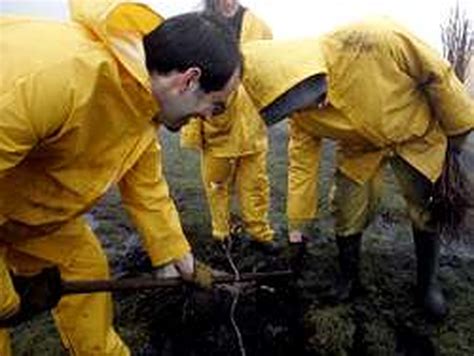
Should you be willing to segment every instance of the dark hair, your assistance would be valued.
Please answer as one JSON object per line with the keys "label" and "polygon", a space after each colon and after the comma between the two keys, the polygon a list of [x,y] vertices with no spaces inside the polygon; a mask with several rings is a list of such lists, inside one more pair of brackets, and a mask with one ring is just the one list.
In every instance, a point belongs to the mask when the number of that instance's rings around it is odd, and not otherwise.
{"label": "dark hair", "polygon": [[206,92],[221,90],[227,83],[236,69],[242,67],[242,59],[238,44],[231,31],[219,19],[209,14],[195,12],[172,17],[166,20],[143,39],[146,58],[146,64],[148,71],[156,71],[161,74],[166,74],[174,70],[182,72],[191,67],[199,67],[202,71],[200,82],[202,89]]}

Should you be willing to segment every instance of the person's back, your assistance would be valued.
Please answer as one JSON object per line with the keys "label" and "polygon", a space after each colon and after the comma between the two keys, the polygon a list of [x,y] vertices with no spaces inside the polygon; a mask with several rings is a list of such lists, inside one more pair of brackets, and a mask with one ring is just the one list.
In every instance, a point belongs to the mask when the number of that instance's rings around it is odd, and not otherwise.
{"label": "person's back", "polygon": [[[78,24],[12,19],[3,22],[1,45],[5,48],[4,63],[1,70],[2,100],[7,103],[3,110],[15,110],[15,115],[5,115],[2,130],[4,138],[10,130],[22,136],[20,143],[35,148],[25,155],[20,144],[10,147],[10,159],[1,163],[14,166],[1,176],[0,185],[9,189],[0,189],[0,215],[9,220],[23,222],[36,227],[43,225],[48,229],[73,217],[88,209],[134,162],[141,153],[154,139],[154,130],[149,121],[157,106],[130,73],[122,68],[110,49],[92,33]],[[91,175],[95,176],[92,180],[87,178]],[[8,146],[8,141],[0,142]]]}
{"label": "person's back", "polygon": [[2,35],[0,39],[2,51],[2,69],[0,73],[0,87],[2,93],[13,86],[17,80],[56,65],[59,72],[61,63],[79,54],[83,51],[89,51],[95,44],[97,50],[105,48],[102,43],[94,39],[92,34],[79,24],[68,21],[63,22],[12,16],[5,16],[0,19]]}

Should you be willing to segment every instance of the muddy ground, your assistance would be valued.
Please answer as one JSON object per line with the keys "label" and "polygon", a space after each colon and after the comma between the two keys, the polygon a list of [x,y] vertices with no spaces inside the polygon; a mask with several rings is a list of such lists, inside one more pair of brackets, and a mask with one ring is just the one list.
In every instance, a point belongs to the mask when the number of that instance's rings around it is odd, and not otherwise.
{"label": "muddy ground", "polygon": [[[423,355],[474,356],[474,249],[467,245],[445,246],[442,252],[440,276],[450,307],[450,314],[443,323],[428,321],[413,302],[415,264],[409,223],[404,212],[404,205],[391,174],[387,170],[385,198],[375,221],[364,236],[362,273],[365,287],[364,293],[353,301],[342,305],[335,305],[328,294],[337,271],[334,237],[327,199],[327,193],[334,167],[333,149],[328,143],[321,174],[321,218],[314,224],[313,235],[304,258],[299,259],[303,268],[298,278],[271,283],[263,286],[250,286],[240,291],[234,316],[244,347],[239,347],[237,335],[230,319],[230,310],[236,293],[222,288],[209,291],[189,288],[114,294],[117,328],[135,355],[227,355],[277,355]],[[163,134],[163,141],[166,173],[187,234],[194,248],[197,257],[216,268],[231,271],[224,254],[212,245],[209,218],[199,178],[199,156],[193,152],[179,150],[177,136]],[[93,225],[107,252],[114,276],[143,273],[150,270],[149,262],[140,247],[134,231],[121,207],[118,193],[113,189],[92,212]],[[286,234],[286,222],[284,214],[286,182],[286,130],[281,126],[271,130],[270,176],[272,183],[272,206],[271,219],[278,238],[284,241]],[[64,355],[50,317],[42,316],[14,330],[13,337],[14,355]],[[232,257],[241,272],[289,269],[291,253],[287,248],[279,257],[266,256],[251,247],[242,233],[234,242]]]}

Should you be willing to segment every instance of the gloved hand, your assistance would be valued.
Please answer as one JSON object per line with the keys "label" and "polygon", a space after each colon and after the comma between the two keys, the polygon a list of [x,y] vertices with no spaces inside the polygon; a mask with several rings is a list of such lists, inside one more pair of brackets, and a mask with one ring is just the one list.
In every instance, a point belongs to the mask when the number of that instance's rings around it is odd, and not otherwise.
{"label": "gloved hand", "polygon": [[31,276],[20,276],[12,275],[12,281],[15,289],[20,298],[20,308],[17,313],[5,319],[0,319],[0,327],[12,327],[32,318],[33,316],[52,309],[56,307],[61,297],[61,278],[59,270],[57,267],[44,268],[39,274]]}
{"label": "gloved hand", "polygon": [[213,278],[213,271],[211,267],[201,262],[196,260],[195,265],[193,277],[193,282],[202,288],[206,289],[210,289],[212,288]]}
{"label": "gloved hand", "polygon": [[179,260],[170,263],[164,266],[159,267],[155,269],[154,276],[157,278],[173,278],[180,277],[185,280],[196,284],[204,288],[210,288],[212,285],[212,269],[208,266],[198,261],[196,261],[191,253],[188,253]]}

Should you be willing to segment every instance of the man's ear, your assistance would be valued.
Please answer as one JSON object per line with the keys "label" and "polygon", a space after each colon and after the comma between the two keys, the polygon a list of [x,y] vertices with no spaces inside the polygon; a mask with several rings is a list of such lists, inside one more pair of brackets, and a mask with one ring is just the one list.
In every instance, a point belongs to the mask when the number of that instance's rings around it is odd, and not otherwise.
{"label": "man's ear", "polygon": [[195,90],[199,87],[201,74],[202,74],[201,69],[198,67],[189,67],[183,74],[182,78],[183,80],[182,91],[191,90],[191,91]]}

